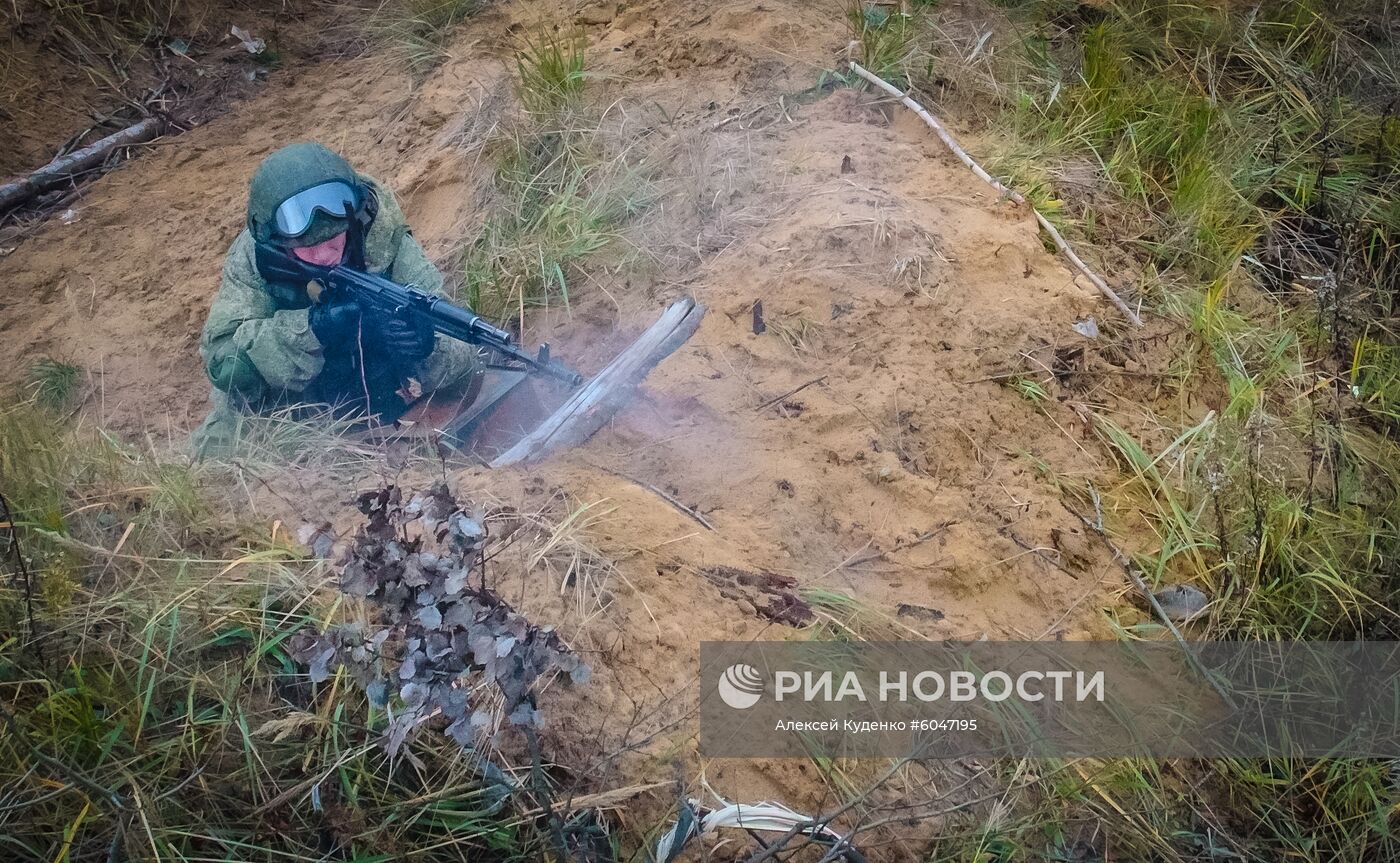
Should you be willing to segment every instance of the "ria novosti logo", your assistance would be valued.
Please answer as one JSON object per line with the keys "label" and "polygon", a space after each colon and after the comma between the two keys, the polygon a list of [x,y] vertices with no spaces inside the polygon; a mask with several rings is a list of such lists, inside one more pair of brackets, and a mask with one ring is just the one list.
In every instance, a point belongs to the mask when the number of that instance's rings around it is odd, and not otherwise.
{"label": "ria novosti logo", "polygon": [[[1057,702],[1105,701],[1105,671],[1028,670],[1015,675],[999,670],[976,672],[963,669],[947,671],[922,670],[911,675],[907,670],[871,672],[824,672],[775,670],[770,693],[774,702],[839,703],[850,701],[865,703],[947,702],[952,703],[983,701],[993,703],[1014,699],[1030,703],[1046,700]],[[716,685],[721,699],[730,708],[743,710],[754,707],[764,695],[766,679],[754,666],[743,662],[729,665],[720,675]]]}
{"label": "ria novosti logo", "polygon": [[738,663],[730,666],[720,675],[717,685],[719,696],[726,705],[735,709],[747,709],[753,707],[760,700],[763,690],[763,678],[759,671],[749,664]]}

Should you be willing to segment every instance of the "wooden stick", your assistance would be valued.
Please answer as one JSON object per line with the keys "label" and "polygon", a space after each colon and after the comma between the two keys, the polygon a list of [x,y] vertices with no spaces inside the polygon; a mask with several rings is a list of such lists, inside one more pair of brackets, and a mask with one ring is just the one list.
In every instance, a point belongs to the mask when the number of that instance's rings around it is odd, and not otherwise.
{"label": "wooden stick", "polygon": [[681,502],[676,498],[655,485],[620,471],[601,465],[595,465],[601,469],[620,478],[624,479],[652,492],[679,511],[712,532],[718,530],[704,516]]}
{"label": "wooden stick", "polygon": [[145,142],[159,136],[165,129],[164,119],[157,117],[149,117],[133,125],[106,137],[84,148],[54,160],[44,167],[26,177],[0,184],[0,212],[7,211],[42,192],[72,180],[75,175],[100,166],[110,153],[119,148]]}
{"label": "wooden stick", "polygon": [[730,116],[713,124],[710,131],[716,131],[732,123],[747,119],[757,114],[769,106],[766,104],[762,104],[746,112]]}
{"label": "wooden stick", "polygon": [[580,444],[593,434],[629,400],[636,386],[652,368],[686,341],[696,331],[704,314],[704,307],[688,298],[672,304],[655,323],[602,370],[574,393],[560,408],[532,432],[494,460],[490,466],[497,468],[539,458],[550,450]]}
{"label": "wooden stick", "polygon": [[1143,322],[1138,314],[1123,301],[1108,285],[1105,280],[1087,266],[1053,225],[1038,211],[1032,208],[1034,214],[1041,227],[1048,233],[1057,246],[1070,262],[1086,276],[1096,287],[1126,318],[1136,326],[1143,326]]}
{"label": "wooden stick", "polygon": [[811,386],[822,382],[826,380],[827,375],[809,381],[765,402],[754,410],[758,412],[779,402],[790,397]]}
{"label": "wooden stick", "polygon": [[[886,81],[870,72],[853,61],[849,61],[851,71],[898,99],[907,107],[913,111],[932,129],[955,156],[976,175],[1006,197],[1019,204],[1026,204],[1024,196],[1006,186],[983,169],[960,145],[940,122],[917,102]],[[1143,326],[1141,318],[1109,287],[1107,283],[1084,263],[1058,231],[1043,215],[1032,207],[1033,212],[1041,228],[1047,232],[1058,248],[1076,269],[1083,273],[1099,291],[1106,298],[1135,326]]]}
{"label": "wooden stick", "polygon": [[936,537],[958,522],[953,519],[945,522],[934,530],[926,532],[912,540],[902,543],[897,541],[894,547],[887,551],[876,550],[857,553],[839,565],[838,569],[852,567],[878,559],[887,559],[890,554],[915,547]]}
{"label": "wooden stick", "polygon": [[[1135,587],[1165,625],[1179,645],[1191,665],[1211,686],[1223,700],[1225,704],[1233,709],[1236,705],[1230,695],[1201,662],[1165,609],[1138,572],[1135,565],[1107,536],[1104,532],[1099,531],[1100,538],[1108,546],[1116,561],[1124,570]],[[1079,516],[1087,525],[1088,521]]]}

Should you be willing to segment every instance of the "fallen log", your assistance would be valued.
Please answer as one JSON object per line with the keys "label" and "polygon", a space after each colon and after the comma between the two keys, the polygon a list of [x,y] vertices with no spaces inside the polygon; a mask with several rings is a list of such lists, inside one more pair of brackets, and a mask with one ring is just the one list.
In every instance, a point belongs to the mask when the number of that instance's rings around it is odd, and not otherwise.
{"label": "fallen log", "polygon": [[0,184],[0,214],[8,211],[41,193],[71,181],[77,175],[100,166],[113,151],[122,147],[147,142],[161,135],[165,128],[165,121],[158,117],[149,117],[135,124],[74,152],[55,159],[45,166],[25,177]]}
{"label": "fallen log", "polygon": [[565,403],[534,430],[492,461],[491,467],[497,468],[538,459],[550,451],[580,444],[593,434],[629,401],[635,388],[651,369],[691,337],[698,327],[704,314],[704,307],[688,298],[672,304],[651,327],[570,397]]}

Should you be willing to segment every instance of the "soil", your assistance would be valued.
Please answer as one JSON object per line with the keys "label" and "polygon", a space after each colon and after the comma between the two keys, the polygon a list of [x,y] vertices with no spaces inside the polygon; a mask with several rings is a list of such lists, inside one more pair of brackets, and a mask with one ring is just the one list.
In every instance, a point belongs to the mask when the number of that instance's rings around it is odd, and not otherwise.
{"label": "soil", "polygon": [[[20,176],[36,170],[60,154],[76,150],[154,113],[166,118],[173,133],[191,128],[223,114],[231,103],[260,93],[268,76],[283,68],[285,78],[310,59],[348,53],[363,45],[350,21],[365,14],[353,3],[302,8],[275,0],[251,0],[230,5],[213,0],[174,3],[167,0],[101,0],[68,6],[34,0],[16,0],[0,9],[0,68],[5,72],[0,91],[0,117],[7,134],[0,136],[0,177]],[[230,31],[237,26],[264,45],[255,56]],[[44,197],[51,199],[71,192],[61,189]],[[119,155],[142,154],[139,146]]]}
{"label": "soil", "polygon": [[[73,360],[93,373],[92,417],[124,432],[181,442],[204,413],[207,388],[195,347],[228,243],[241,227],[247,180],[261,157],[290,140],[320,138],[396,190],[429,253],[445,256],[471,226],[486,187],[479,143],[493,111],[510,102],[510,51],[519,33],[542,20],[575,20],[587,29],[598,105],[613,105],[632,134],[665,150],[667,199],[629,235],[639,253],[590,270],[568,310],[538,315],[530,333],[586,372],[598,369],[675,298],[690,294],[709,309],[698,334],[651,374],[637,399],[586,445],[523,470],[454,469],[462,493],[561,519],[578,510],[572,541],[594,554],[577,567],[509,552],[498,559],[505,595],[541,619],[557,620],[596,669],[591,684],[561,695],[546,737],[557,758],[601,789],[703,776],[715,791],[736,801],[777,800],[801,811],[824,809],[835,796],[812,763],[700,760],[695,750],[697,644],[703,640],[811,638],[797,623],[833,625],[821,590],[854,598],[871,637],[1078,639],[1108,636],[1102,608],[1118,605],[1124,576],[1066,491],[1113,484],[1112,464],[1052,378],[1049,400],[1038,404],[1004,384],[1012,370],[1043,377],[1083,362],[1095,346],[1071,327],[1088,316],[1111,320],[1114,311],[1042,243],[1029,212],[1000,199],[950,156],[911,113],[854,89],[812,90],[845,49],[845,23],[832,7],[786,0],[690,4],[648,0],[577,8],[549,2],[492,5],[460,31],[451,58],[419,84],[375,56],[277,72],[256,97],[112,172],[92,186],[71,225],[54,220],[0,261],[0,333],[12,375],[45,354]],[[674,785],[640,795],[618,818],[643,831],[675,805]],[[884,838],[913,855],[925,825]],[[344,511],[291,515],[353,524]],[[653,486],[704,518],[712,530],[647,487]],[[349,495],[336,488],[323,495],[328,507]]]}

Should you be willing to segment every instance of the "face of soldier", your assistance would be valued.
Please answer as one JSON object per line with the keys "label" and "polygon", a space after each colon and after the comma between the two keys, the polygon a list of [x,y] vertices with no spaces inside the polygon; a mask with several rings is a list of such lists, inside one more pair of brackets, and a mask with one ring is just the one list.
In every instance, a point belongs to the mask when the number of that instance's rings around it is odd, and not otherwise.
{"label": "face of soldier", "polygon": [[332,266],[339,265],[342,261],[345,250],[347,234],[343,232],[315,245],[294,247],[290,250],[296,257],[305,262],[319,266]]}

